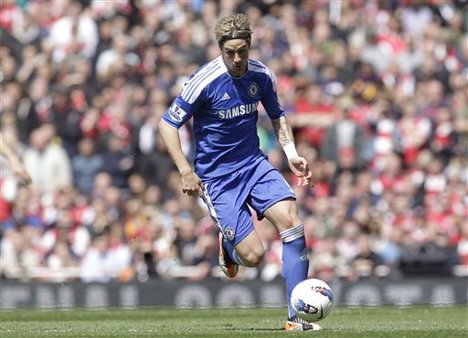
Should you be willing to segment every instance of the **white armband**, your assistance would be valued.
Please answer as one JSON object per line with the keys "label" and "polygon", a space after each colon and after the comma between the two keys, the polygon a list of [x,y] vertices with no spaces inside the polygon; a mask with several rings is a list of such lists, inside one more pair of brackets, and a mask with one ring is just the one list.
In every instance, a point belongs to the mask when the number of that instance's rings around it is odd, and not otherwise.
{"label": "white armband", "polygon": [[298,156],[298,154],[295,147],[294,143],[287,143],[283,148],[284,151],[289,161],[293,156]]}

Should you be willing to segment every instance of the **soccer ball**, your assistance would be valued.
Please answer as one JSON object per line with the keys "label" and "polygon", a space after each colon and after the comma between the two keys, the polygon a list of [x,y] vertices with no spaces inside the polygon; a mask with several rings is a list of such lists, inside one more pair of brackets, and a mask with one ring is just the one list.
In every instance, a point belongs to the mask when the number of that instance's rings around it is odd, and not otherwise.
{"label": "soccer ball", "polygon": [[298,317],[309,322],[317,322],[327,317],[333,308],[333,293],[329,285],[320,279],[315,279],[311,278],[303,281],[296,285],[291,294],[291,305]]}

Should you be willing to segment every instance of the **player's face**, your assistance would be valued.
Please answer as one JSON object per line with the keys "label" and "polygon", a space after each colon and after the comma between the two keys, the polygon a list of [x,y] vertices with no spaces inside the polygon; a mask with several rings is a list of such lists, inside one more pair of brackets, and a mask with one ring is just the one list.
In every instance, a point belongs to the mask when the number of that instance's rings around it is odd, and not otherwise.
{"label": "player's face", "polygon": [[225,42],[223,46],[221,51],[223,60],[227,68],[229,73],[233,76],[238,77],[242,76],[245,72],[247,67],[247,63],[249,54],[249,45],[247,41],[243,39],[233,39]]}

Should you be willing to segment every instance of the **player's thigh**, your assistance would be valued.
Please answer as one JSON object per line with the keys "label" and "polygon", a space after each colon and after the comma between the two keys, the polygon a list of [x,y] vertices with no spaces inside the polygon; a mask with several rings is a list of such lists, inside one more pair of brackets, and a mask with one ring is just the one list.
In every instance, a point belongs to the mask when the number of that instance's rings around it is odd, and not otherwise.
{"label": "player's thigh", "polygon": [[296,204],[296,201],[292,199],[286,199],[278,202],[268,208],[264,213],[265,217],[277,228],[279,232],[289,229],[298,225],[302,222],[301,221],[298,216]]}
{"label": "player's thigh", "polygon": [[270,165],[270,170],[257,180],[253,186],[248,203],[256,210],[259,219],[265,217],[281,231],[285,230],[300,224],[295,203],[296,196],[291,188],[279,171]]}

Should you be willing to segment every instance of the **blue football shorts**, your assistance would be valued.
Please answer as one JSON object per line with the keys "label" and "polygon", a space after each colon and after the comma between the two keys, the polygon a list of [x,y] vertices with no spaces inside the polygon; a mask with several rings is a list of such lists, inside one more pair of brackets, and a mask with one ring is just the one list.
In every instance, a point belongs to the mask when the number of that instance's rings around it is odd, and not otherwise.
{"label": "blue football shorts", "polygon": [[224,235],[225,240],[231,242],[234,246],[241,242],[254,228],[251,212],[249,206],[256,211],[259,220],[263,218],[263,213],[270,207],[281,200],[290,199],[296,199],[296,195],[279,171],[269,163],[267,159],[263,159],[259,162],[256,162],[250,166],[245,166],[239,171],[204,182],[204,194],[203,198],[208,207],[211,216]]}

